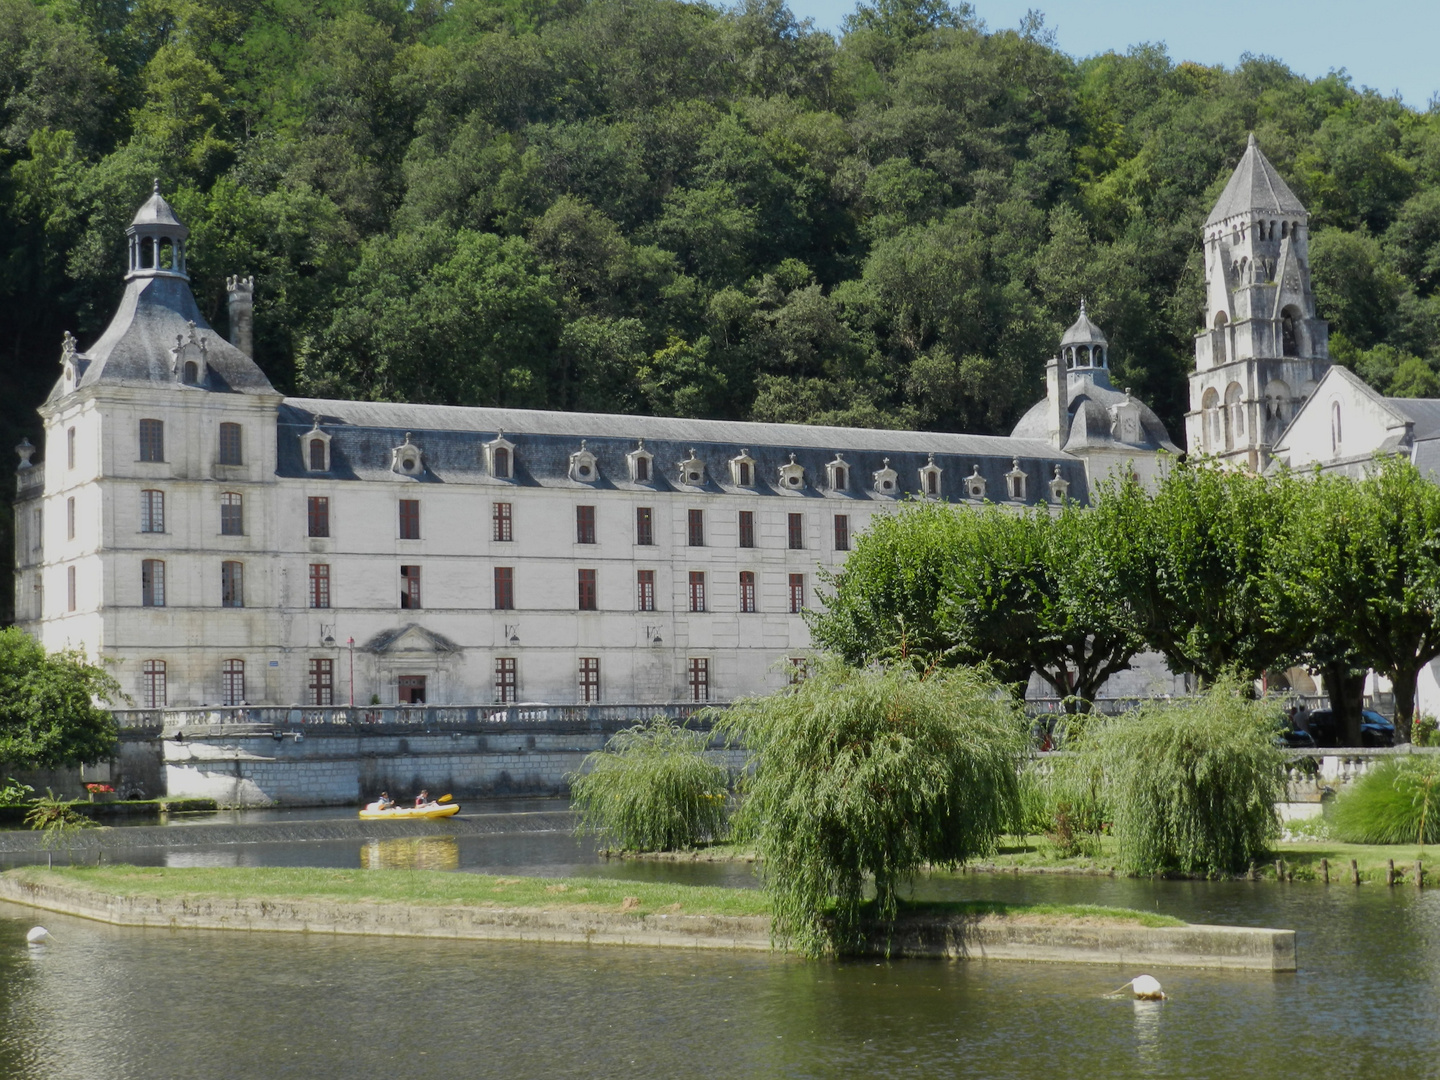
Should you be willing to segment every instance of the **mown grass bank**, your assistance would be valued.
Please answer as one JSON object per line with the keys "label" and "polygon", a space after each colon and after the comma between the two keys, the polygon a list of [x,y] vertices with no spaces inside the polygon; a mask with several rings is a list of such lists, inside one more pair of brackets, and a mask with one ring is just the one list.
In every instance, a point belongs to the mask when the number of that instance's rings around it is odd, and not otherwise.
{"label": "mown grass bank", "polygon": [[[615,880],[606,878],[536,878],[428,871],[313,868],[161,868],[112,865],[50,868],[26,867],[6,872],[6,879],[76,888],[122,897],[147,897],[163,900],[319,901],[350,904],[394,904],[564,911],[624,912],[636,915],[679,914],[727,917],[770,916],[769,900],[761,890]],[[1079,904],[1028,904],[976,901],[903,904],[903,913],[917,916],[1041,920],[1072,924],[1174,927],[1185,925],[1182,921],[1152,912]]]}
{"label": "mown grass bank", "polygon": [[[1351,844],[1327,840],[1309,840],[1278,843],[1250,872],[1236,876],[1241,879],[1278,881],[1281,874],[1290,881],[1323,881],[1327,862],[1330,884],[1352,883],[1350,862],[1354,859],[1361,884],[1384,884],[1392,860],[1397,883],[1414,885],[1414,861],[1420,859],[1426,887],[1440,887],[1440,846],[1421,848],[1414,844],[1386,845]],[[1002,841],[992,857],[966,866],[961,873],[1058,873],[1126,876],[1120,865],[1117,841],[1109,835],[1086,839],[1083,851],[1067,854],[1045,836],[1029,836]],[[722,844],[686,852],[641,854],[609,852],[610,858],[664,861],[756,861],[754,854],[738,846]]]}

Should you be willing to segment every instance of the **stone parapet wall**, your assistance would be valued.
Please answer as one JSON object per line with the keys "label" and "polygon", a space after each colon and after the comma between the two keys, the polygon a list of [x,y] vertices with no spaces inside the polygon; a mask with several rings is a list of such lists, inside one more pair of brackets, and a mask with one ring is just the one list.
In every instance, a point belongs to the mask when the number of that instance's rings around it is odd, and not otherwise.
{"label": "stone parapet wall", "polygon": [[[347,805],[371,800],[383,790],[405,798],[426,787],[434,794],[451,793],[458,799],[507,795],[558,795],[568,791],[568,777],[580,769],[587,755],[603,748],[608,736],[603,732],[552,732],[541,730],[508,730],[479,733],[454,731],[396,733],[310,730],[298,738],[287,732],[210,734],[163,740],[165,794],[172,798],[211,798],[226,806]],[[744,751],[719,748],[708,751],[733,772],[744,766]]]}

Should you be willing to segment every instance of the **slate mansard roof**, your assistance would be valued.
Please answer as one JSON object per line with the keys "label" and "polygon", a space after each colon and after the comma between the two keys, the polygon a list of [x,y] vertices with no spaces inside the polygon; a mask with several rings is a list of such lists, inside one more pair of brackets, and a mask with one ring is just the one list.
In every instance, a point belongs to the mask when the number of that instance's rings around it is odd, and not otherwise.
{"label": "slate mansard roof", "polygon": [[[106,330],[89,349],[75,354],[81,371],[76,389],[102,384],[140,387],[177,386],[173,365],[177,338],[188,342],[192,329],[205,344],[205,378],[197,388],[208,391],[272,395],[278,394],[260,369],[251,359],[213,330],[198,309],[187,281],[178,276],[168,275],[128,279],[120,305]],[[49,395],[52,402],[67,392],[62,380]]]}
{"label": "slate mansard roof", "polygon": [[[977,469],[986,482],[986,497],[997,502],[1009,501],[1006,477],[1017,461],[1027,476],[1026,503],[1046,503],[1057,464],[1071,499],[1088,500],[1084,462],[1060,452],[1045,439],[527,410],[288,398],[279,407],[278,474],[287,477],[308,477],[301,438],[316,424],[330,437],[330,477],[344,480],[640,491],[675,490],[885,500],[874,488],[872,474],[888,465],[897,472],[897,496],[921,491],[920,471],[931,459],[942,469],[941,494],[955,500],[966,498],[965,480]],[[494,479],[487,472],[482,447],[501,433],[516,446],[513,480]],[[391,470],[391,451],[403,444],[407,432],[424,457],[424,474],[411,478]],[[582,442],[597,459],[598,480],[586,484],[569,478],[570,457]],[[748,489],[732,485],[728,462],[744,450],[756,461],[756,485]],[[632,483],[626,457],[641,442],[654,459],[652,480]],[[704,486],[680,485],[679,464],[693,449],[706,466]],[[825,466],[839,454],[852,472],[845,493],[829,491]],[[801,490],[781,489],[779,471],[792,455],[805,470],[805,486]]]}

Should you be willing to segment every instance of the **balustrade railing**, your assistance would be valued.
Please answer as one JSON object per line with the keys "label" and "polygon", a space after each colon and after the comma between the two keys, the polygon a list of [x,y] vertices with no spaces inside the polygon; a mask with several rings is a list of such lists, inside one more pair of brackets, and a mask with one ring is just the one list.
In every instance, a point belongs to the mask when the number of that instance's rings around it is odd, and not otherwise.
{"label": "balustrade railing", "polygon": [[723,703],[690,703],[562,705],[535,704],[485,705],[386,705],[343,707],[255,706],[112,710],[121,731],[160,733],[194,727],[216,727],[250,725],[274,727],[297,726],[340,728],[362,728],[374,726],[402,726],[412,728],[480,727],[523,726],[533,724],[580,724],[605,726],[632,723],[662,715],[674,721],[704,722],[708,710],[726,708]]}

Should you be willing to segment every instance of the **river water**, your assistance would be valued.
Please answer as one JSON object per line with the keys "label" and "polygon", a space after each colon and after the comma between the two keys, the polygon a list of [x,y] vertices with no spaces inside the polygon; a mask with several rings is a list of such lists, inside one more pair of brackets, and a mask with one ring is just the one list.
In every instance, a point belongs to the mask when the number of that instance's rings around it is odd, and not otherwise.
{"label": "river water", "polygon": [[[1440,1076],[1440,891],[1303,884],[1158,882],[1059,876],[937,875],[916,884],[923,896],[1098,902],[1157,910],[1192,921],[1287,927],[1298,930],[1300,972],[1281,975],[1157,969],[1171,1000],[1152,1004],[1101,995],[1138,972],[1105,966],[931,961],[808,963],[781,955],[122,929],[0,904],[0,1078],[248,1078],[689,1077],[1293,1077]],[[151,862],[422,867],[657,877],[700,883],[754,884],[750,867],[732,864],[604,863],[586,841],[551,833],[175,847],[141,853]],[[26,947],[24,931],[40,921],[59,939],[52,946]]]}

